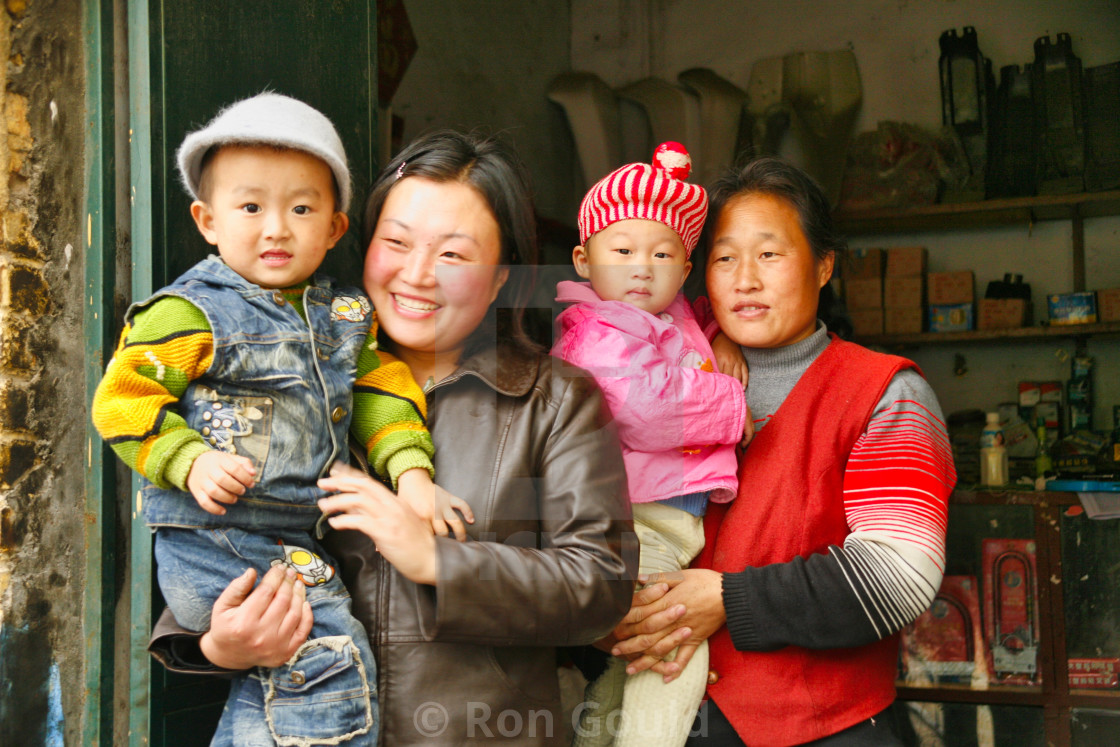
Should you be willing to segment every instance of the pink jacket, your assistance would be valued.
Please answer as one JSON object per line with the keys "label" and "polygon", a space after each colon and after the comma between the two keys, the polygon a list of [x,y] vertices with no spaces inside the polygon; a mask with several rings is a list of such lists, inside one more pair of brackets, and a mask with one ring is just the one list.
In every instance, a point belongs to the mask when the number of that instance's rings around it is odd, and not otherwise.
{"label": "pink jacket", "polygon": [[679,294],[665,311],[656,316],[622,302],[601,300],[586,282],[560,281],[556,301],[573,304],[558,316],[558,337],[551,354],[589,371],[603,391],[620,434],[631,502],[645,503],[693,493],[711,491],[711,501],[729,502],[738,490],[735,444],[742,439],[747,409],[742,385],[732,377],[715,372],[712,350],[683,294]]}

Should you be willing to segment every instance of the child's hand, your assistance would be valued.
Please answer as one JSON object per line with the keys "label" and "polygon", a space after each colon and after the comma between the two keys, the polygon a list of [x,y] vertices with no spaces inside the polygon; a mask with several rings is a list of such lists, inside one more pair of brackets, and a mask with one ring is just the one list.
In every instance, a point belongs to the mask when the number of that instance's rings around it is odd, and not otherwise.
{"label": "child's hand", "polygon": [[465,502],[432,482],[429,473],[422,469],[414,469],[404,472],[398,479],[398,493],[420,518],[430,523],[433,533],[440,536],[448,536],[452,531],[458,540],[462,541],[466,539],[465,525],[454,510],[460,510],[469,524],[474,522],[473,512]]}
{"label": "child's hand", "polygon": [[740,447],[745,449],[755,434],[755,429],[752,414],[748,405],[746,409],[743,437],[742,441],[740,443]]}
{"label": "child's hand", "polygon": [[720,331],[711,343],[719,372],[729,375],[739,380],[743,387],[747,387],[749,379],[749,370],[740,346],[728,338],[724,333]]}
{"label": "child's hand", "polygon": [[214,515],[224,515],[227,510],[219,504],[232,504],[251,487],[255,484],[256,470],[248,458],[216,450],[212,450],[202,454],[195,459],[188,474],[186,486],[202,509]]}

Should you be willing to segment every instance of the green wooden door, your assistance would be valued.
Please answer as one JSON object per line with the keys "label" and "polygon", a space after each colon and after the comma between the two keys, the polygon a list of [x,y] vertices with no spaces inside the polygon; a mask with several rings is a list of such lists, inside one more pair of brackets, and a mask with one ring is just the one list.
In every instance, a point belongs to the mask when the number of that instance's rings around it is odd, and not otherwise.
{"label": "green wooden door", "polygon": [[[351,213],[352,230],[328,256],[324,271],[339,277],[360,277],[361,255],[356,237],[361,200],[373,178],[376,135],[376,0],[271,0],[245,3],[222,0],[128,0],[131,150],[133,298],[143,298],[211,252],[189,219],[189,199],[178,182],[174,153],[186,133],[208,121],[222,106],[266,89],[298,97],[324,112],[337,126],[348,153],[356,197]],[[207,745],[224,698],[224,684],[209,677],[170,676],[159,665],[151,666],[145,650],[153,609],[160,610],[153,580],[149,534],[137,510],[133,511],[132,531],[130,744]]]}

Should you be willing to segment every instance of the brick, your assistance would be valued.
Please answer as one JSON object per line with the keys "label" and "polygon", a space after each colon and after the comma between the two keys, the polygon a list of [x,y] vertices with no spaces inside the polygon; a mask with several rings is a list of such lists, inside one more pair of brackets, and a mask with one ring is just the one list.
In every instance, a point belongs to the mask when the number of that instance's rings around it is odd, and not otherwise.
{"label": "brick", "polygon": [[17,440],[0,444],[0,488],[9,489],[25,474],[35,466],[36,462],[35,445],[28,441]]}
{"label": "brick", "polygon": [[0,382],[0,426],[4,429],[24,429],[27,425],[31,407],[28,393],[10,380]]}
{"label": "brick", "polygon": [[11,266],[7,275],[9,304],[12,310],[28,314],[34,317],[42,316],[47,310],[49,306],[49,288],[41,273],[35,268],[16,266]]}
{"label": "brick", "polygon": [[2,322],[0,332],[0,370],[29,373],[38,367],[40,361],[31,350],[31,329],[27,323],[17,319],[10,314],[3,314],[0,318]]}

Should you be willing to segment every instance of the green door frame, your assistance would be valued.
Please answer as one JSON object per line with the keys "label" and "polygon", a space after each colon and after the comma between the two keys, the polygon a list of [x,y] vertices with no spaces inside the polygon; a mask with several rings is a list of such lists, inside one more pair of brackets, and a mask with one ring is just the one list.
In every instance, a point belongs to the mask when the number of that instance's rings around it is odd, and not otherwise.
{"label": "green door frame", "polygon": [[[171,163],[165,163],[166,141],[168,128],[192,125],[168,114],[164,91],[175,50],[169,53],[166,40],[183,30],[169,19],[170,0],[118,0],[118,5],[127,5],[128,51],[128,123],[117,123],[129,129],[131,228],[131,298],[144,299],[171,274],[179,274],[173,265],[183,259],[179,250],[170,248],[170,238],[181,238],[167,223],[179,221],[177,212],[168,217],[168,190],[177,190]],[[308,74],[310,60],[302,61],[303,68],[278,66],[274,76],[264,76],[254,85],[291,89],[322,108],[339,125],[350,159],[357,194],[364,194],[375,170],[376,86],[376,0],[334,3],[317,15],[326,20],[343,7],[355,12],[348,29],[353,47],[332,48],[330,38],[311,39],[318,54],[329,51]],[[153,569],[151,559],[151,534],[142,517],[138,477],[132,477],[130,510],[128,672],[117,675],[128,678],[128,745],[142,746],[161,742],[157,720],[162,718],[158,694],[153,693],[153,670],[147,647],[152,624]],[[362,263],[356,239],[348,238],[349,247],[337,247],[329,261]],[[206,16],[228,7],[226,0],[194,0]],[[294,0],[268,9],[278,13],[290,12],[309,0]],[[111,23],[108,41],[102,41],[102,56],[112,68]],[[112,152],[111,120],[99,146]],[[85,0],[92,6],[109,5],[102,15],[111,15],[113,0]],[[103,283],[112,282],[113,261],[102,267]],[[231,73],[231,92],[249,84]],[[111,350],[116,340],[104,335],[101,350]],[[106,300],[105,316],[112,317],[112,292]],[[295,26],[296,33],[313,34],[313,26]],[[102,108],[112,112],[112,87]],[[115,457],[102,449],[100,456],[111,464]],[[106,252],[112,252],[112,241],[105,241]],[[102,176],[112,184],[111,170]],[[100,378],[100,367],[89,375]],[[199,112],[199,122],[211,112]],[[111,502],[111,488],[104,493]]]}
{"label": "green door frame", "polygon": [[[84,321],[86,402],[90,400],[114,346],[115,231],[114,82],[113,0],[86,0],[83,6],[83,32],[86,55],[85,204]],[[115,457],[87,419],[87,462],[85,472],[85,577],[83,627],[86,696],[80,723],[83,745],[112,745],[114,676],[115,530],[116,522],[114,465]]]}

